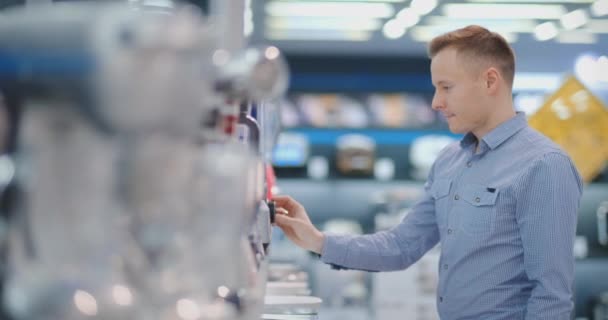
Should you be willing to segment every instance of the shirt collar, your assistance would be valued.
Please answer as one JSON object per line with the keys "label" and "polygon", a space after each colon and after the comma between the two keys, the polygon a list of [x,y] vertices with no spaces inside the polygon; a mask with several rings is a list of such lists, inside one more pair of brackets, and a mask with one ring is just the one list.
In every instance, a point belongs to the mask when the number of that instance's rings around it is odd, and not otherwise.
{"label": "shirt collar", "polygon": [[[514,117],[502,123],[483,137],[482,140],[490,149],[494,149],[523,128],[527,126],[527,122],[525,113],[518,111]],[[469,132],[463,138],[460,142],[461,147],[465,148],[476,142],[477,140],[473,133]]]}

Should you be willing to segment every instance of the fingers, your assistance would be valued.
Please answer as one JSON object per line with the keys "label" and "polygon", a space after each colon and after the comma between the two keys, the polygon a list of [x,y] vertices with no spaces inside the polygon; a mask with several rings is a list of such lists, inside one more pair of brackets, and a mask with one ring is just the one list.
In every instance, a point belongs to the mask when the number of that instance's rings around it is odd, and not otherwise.
{"label": "fingers", "polygon": [[295,219],[285,216],[276,216],[275,219],[275,224],[282,230],[285,235],[293,241],[297,238],[295,234],[296,234],[294,228],[295,223]]}
{"label": "fingers", "polygon": [[301,219],[310,222],[310,220],[303,206],[295,200],[289,196],[283,195],[279,196],[275,196],[273,199],[275,202],[277,213],[282,214],[286,214],[292,217]]}
{"label": "fingers", "polygon": [[[275,220],[276,224],[291,241],[300,247],[309,250],[317,250],[314,252],[320,252],[319,246],[323,246],[316,243],[316,234],[320,232],[310,223],[301,219],[291,217],[284,215],[276,215]],[[322,242],[322,235],[321,240]]]}
{"label": "fingers", "polygon": [[280,203],[284,204],[290,201],[294,201],[293,200],[290,196],[284,195],[276,195],[271,199],[274,201],[278,203]]}
{"label": "fingers", "polygon": [[289,211],[286,209],[282,207],[277,207],[275,210],[276,213],[279,214],[285,215],[289,215]]}
{"label": "fingers", "polygon": [[281,195],[283,196],[274,196],[272,200],[276,202],[277,207],[281,207],[289,211],[295,211],[302,207],[301,206],[298,202],[289,196]]}
{"label": "fingers", "polygon": [[294,217],[290,217],[290,211],[282,207],[277,207],[275,208],[274,225],[275,225],[279,226],[282,230],[288,224],[294,223],[292,222],[296,220]]}
{"label": "fingers", "polygon": [[278,226],[282,228],[285,226],[292,225],[295,223],[296,219],[283,214],[281,214],[275,216],[275,222]]}
{"label": "fingers", "polygon": [[299,246],[304,246],[303,237],[306,238],[307,231],[308,229],[305,222],[303,222],[299,219],[290,217],[288,216],[283,215],[275,217],[275,221],[277,225],[284,233],[289,239]]}
{"label": "fingers", "polygon": [[275,209],[275,217],[280,216],[289,216],[289,217],[303,222],[310,223],[312,223],[311,222],[304,208],[290,208],[292,209],[288,210],[285,208],[277,206]]}

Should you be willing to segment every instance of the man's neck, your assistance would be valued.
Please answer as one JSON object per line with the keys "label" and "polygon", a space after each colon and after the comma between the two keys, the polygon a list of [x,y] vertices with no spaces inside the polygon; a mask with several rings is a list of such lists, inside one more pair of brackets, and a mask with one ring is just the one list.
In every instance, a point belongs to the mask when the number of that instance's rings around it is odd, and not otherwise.
{"label": "man's neck", "polygon": [[511,99],[501,104],[494,104],[495,111],[487,118],[486,125],[480,132],[472,132],[476,137],[478,142],[476,147],[476,151],[480,140],[487,134],[493,130],[501,124],[513,118],[516,114],[514,109],[513,104]]}

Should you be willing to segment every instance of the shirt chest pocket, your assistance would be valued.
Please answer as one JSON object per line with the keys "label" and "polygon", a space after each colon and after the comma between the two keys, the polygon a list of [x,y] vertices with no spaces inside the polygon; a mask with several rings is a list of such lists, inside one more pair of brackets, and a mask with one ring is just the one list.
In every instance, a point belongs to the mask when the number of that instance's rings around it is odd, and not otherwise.
{"label": "shirt chest pocket", "polygon": [[460,226],[463,231],[469,234],[478,235],[484,235],[492,232],[496,218],[496,202],[499,191],[498,189],[476,184],[468,184],[463,186],[461,193],[462,200],[460,204]]}
{"label": "shirt chest pocket", "polygon": [[449,207],[449,197],[451,186],[451,179],[436,179],[433,184],[431,188],[431,194],[435,201],[435,212],[437,219],[438,225],[443,228],[447,223],[447,214]]}

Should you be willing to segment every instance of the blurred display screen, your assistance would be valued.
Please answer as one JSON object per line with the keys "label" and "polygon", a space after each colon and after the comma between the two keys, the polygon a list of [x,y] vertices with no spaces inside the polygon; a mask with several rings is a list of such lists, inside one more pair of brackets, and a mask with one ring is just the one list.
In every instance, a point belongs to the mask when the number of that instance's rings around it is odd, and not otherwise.
{"label": "blurred display screen", "polygon": [[283,166],[295,167],[296,166],[303,166],[306,162],[305,152],[302,150],[301,146],[293,144],[287,145],[279,145],[274,149],[273,156],[273,164],[280,167]]}
{"label": "blurred display screen", "polygon": [[279,136],[277,145],[274,147],[272,157],[272,162],[275,167],[301,167],[306,165],[309,157],[309,141],[305,136],[295,133],[281,133]]}

